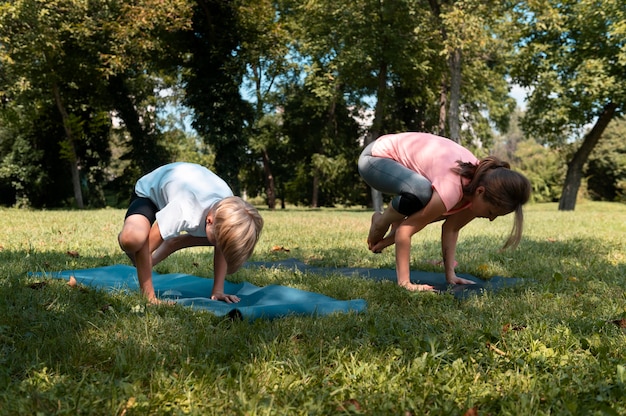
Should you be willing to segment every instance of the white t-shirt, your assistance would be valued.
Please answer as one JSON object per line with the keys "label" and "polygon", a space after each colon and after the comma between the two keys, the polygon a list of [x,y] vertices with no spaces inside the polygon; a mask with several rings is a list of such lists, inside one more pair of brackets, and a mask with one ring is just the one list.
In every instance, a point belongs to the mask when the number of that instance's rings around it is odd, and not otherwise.
{"label": "white t-shirt", "polygon": [[196,164],[181,162],[177,162],[162,166],[139,179],[135,186],[135,191],[138,196],[150,199],[159,209],[156,216],[162,238],[166,239],[174,237],[184,233],[200,237],[206,237],[206,217],[213,205],[225,198],[233,195],[232,191],[225,181],[203,166]]}

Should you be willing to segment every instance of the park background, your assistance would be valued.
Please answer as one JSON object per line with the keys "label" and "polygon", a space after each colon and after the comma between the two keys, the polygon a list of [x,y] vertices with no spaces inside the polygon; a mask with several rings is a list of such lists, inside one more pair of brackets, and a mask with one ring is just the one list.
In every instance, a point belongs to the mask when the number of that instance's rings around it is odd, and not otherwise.
{"label": "park background", "polygon": [[622,1],[416,1],[208,1],[168,0],[104,1],[88,0],[14,0],[0,3],[0,205],[37,208],[125,206],[137,178],[164,163],[180,160],[200,163],[217,171],[238,193],[272,209],[290,204],[315,207],[372,205],[369,192],[356,173],[356,160],[363,145],[383,134],[400,131],[424,131],[446,136],[472,149],[479,157],[496,153],[532,179],[534,202],[558,202],[561,210],[574,210],[578,197],[611,201],[624,201],[626,173],[623,110],[626,99],[626,11]]}
{"label": "park background", "polygon": [[[626,5],[621,1],[370,1],[10,0],[0,4],[0,414],[142,414],[255,415],[293,414],[488,415],[626,415],[625,302],[626,171],[623,111],[626,95]],[[517,250],[498,251],[513,223],[511,217],[474,221],[463,229],[457,254],[458,270],[487,280],[494,276],[519,277],[524,284],[459,300],[448,294],[411,294],[391,282],[275,269],[246,269],[228,277],[228,281],[284,285],[343,299],[365,299],[366,312],[242,322],[180,307],[148,307],[138,293],[99,291],[32,274],[129,263],[115,241],[134,180],[162,163],[183,160],[210,166],[258,207],[267,223],[251,261],[278,261],[294,257],[315,267],[395,268],[393,249],[373,256],[364,243],[374,202],[355,169],[362,145],[384,133],[408,130],[429,131],[458,141],[480,155],[498,154],[532,179],[532,202],[525,207],[525,237]],[[156,267],[156,271],[212,277],[211,248],[177,252]],[[428,226],[413,241],[411,269],[440,272],[440,227]]]}

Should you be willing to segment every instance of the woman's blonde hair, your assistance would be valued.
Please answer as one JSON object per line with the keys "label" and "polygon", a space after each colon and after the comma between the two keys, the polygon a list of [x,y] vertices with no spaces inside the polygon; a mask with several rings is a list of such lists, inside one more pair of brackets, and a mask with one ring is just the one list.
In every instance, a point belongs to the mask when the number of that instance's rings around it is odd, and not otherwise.
{"label": "woman's blonde hair", "polygon": [[220,248],[227,263],[227,274],[231,274],[238,270],[241,266],[252,254],[261,232],[264,222],[258,211],[250,204],[239,197],[228,197],[217,203],[214,212],[214,232],[216,243]]}
{"label": "woman's blonde hair", "polygon": [[506,213],[515,212],[513,228],[503,248],[514,248],[520,243],[523,227],[523,213],[522,206],[530,199],[531,186],[530,181],[523,175],[510,169],[509,163],[494,156],[490,156],[480,161],[477,165],[466,162],[457,161],[458,167],[454,170],[463,177],[467,178],[471,181],[462,189],[466,195],[472,195],[479,186],[483,186],[485,190],[484,199],[495,206],[501,207]]}

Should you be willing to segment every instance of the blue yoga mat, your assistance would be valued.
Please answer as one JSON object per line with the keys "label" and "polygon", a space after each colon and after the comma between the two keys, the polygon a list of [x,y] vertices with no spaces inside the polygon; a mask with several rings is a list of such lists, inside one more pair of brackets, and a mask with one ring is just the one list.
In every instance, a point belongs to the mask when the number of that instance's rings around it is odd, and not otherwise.
{"label": "blue yoga mat", "polygon": [[[479,294],[488,291],[496,291],[500,289],[529,283],[529,279],[495,276],[486,281],[469,274],[457,273],[457,276],[475,282],[475,284],[459,285],[447,285],[444,272],[429,272],[412,270],[410,274],[411,283],[432,285],[439,293],[449,293],[458,298],[464,298],[470,295]],[[244,267],[280,268],[290,270],[311,273],[321,275],[337,274],[345,276],[352,276],[381,281],[389,280],[395,282],[397,281],[396,270],[387,268],[383,269],[343,267],[345,268],[319,267],[308,265],[294,258],[271,262],[247,262]]]}
{"label": "blue yoga mat", "polygon": [[[164,274],[153,272],[153,283],[158,297],[197,309],[207,310],[218,316],[228,316],[252,320],[260,318],[271,319],[292,315],[325,315],[337,312],[363,312],[366,308],[366,301],[362,299],[340,300],[321,294],[278,285],[259,287],[246,282],[238,284],[225,281],[225,292],[236,295],[242,299],[239,303],[233,304],[212,300],[208,297],[213,288],[213,279],[178,273]],[[73,275],[80,284],[107,290],[124,290],[139,291],[135,267],[125,265],[113,265],[99,268],[43,273],[31,273],[35,275],[44,275],[68,280]],[[411,282],[416,283],[433,285],[438,292],[449,293],[459,298],[528,283],[528,279],[495,276],[485,281],[468,274],[456,275],[474,281],[472,285],[448,285],[442,272],[411,271]],[[385,280],[396,281],[396,270],[390,269],[316,267],[306,264],[294,258],[270,262],[248,262],[243,266],[247,268],[279,268],[291,271],[304,272],[324,276],[333,274],[370,279],[381,281]]]}
{"label": "blue yoga mat", "polygon": [[[225,293],[237,295],[241,300],[237,303],[228,303],[209,299],[213,286],[213,279],[178,273],[164,274],[153,272],[153,283],[157,297],[196,309],[207,310],[218,316],[228,316],[251,320],[260,319],[272,319],[292,315],[304,315],[313,316],[326,315],[337,312],[363,312],[366,308],[366,301],[362,299],[348,300],[338,300],[321,294],[278,285],[271,285],[264,287],[258,287],[247,282],[236,284],[225,281]],[[79,284],[106,290],[122,290],[139,291],[136,268],[126,265],[113,265],[97,268],[32,274],[68,280],[73,275]]]}

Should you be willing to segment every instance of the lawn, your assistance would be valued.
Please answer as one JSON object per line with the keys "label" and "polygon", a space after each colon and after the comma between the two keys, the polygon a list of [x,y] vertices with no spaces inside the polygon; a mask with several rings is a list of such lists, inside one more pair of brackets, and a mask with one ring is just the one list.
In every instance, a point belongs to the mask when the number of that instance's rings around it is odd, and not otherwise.
{"label": "lawn", "polygon": [[[179,306],[147,306],[138,293],[106,292],[66,285],[66,281],[28,276],[28,272],[67,270],[129,263],[115,242],[125,211],[110,209],[83,211],[34,211],[0,208],[0,415],[29,414],[157,415],[164,414],[224,415],[324,415],[347,414],[390,415],[626,415],[626,204],[582,202],[571,212],[558,212],[555,204],[538,204],[527,207],[524,239],[516,251],[499,251],[512,225],[512,217],[475,221],[462,231],[457,254],[458,271],[486,279],[495,275],[524,278],[525,284],[460,300],[448,294],[411,293],[390,282],[377,282],[361,278],[264,269],[243,269],[227,279],[234,282],[248,281],[258,286],[278,284],[321,293],[340,299],[366,299],[366,312],[317,317],[288,317],[274,320],[238,321]],[[371,212],[359,209],[294,209],[261,212],[267,223],[252,260],[278,260],[294,257],[314,266],[395,268],[393,248],[375,256],[366,250],[366,238]],[[181,272],[212,278],[211,248],[197,248],[177,253],[154,268],[159,273]],[[432,225],[413,238],[412,269],[440,270],[430,262],[440,258],[439,225]]]}

